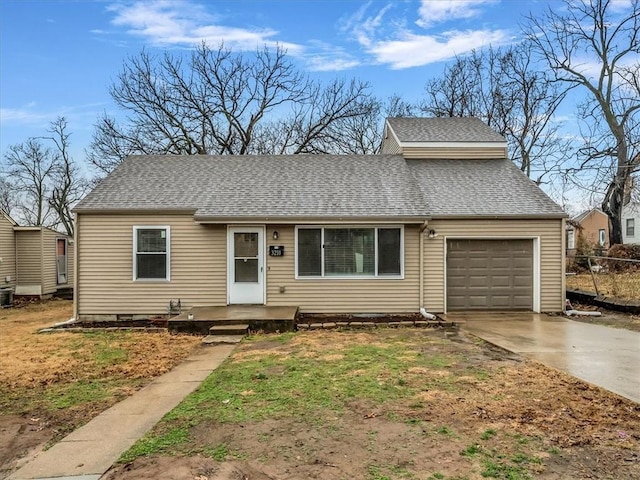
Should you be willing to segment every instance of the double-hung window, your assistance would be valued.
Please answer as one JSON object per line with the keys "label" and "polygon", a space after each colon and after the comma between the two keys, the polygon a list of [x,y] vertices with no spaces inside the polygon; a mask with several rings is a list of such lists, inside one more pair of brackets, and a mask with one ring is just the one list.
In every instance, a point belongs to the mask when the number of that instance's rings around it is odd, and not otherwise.
{"label": "double-hung window", "polygon": [[403,227],[297,227],[297,277],[403,277]]}
{"label": "double-hung window", "polygon": [[635,235],[635,219],[633,218],[630,218],[626,219],[626,236],[630,237],[634,237]]}
{"label": "double-hung window", "polygon": [[135,226],[133,229],[133,248],[134,252],[133,267],[133,280],[170,280],[170,226]]}

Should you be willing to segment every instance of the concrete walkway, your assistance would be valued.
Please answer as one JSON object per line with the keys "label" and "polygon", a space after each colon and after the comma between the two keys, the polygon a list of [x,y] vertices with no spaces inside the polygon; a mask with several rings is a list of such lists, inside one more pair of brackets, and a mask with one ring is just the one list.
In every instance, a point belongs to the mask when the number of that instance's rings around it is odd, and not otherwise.
{"label": "concrete walkway", "polygon": [[460,321],[463,329],[489,342],[513,352],[518,353],[610,391],[634,401],[640,404],[640,333],[627,330],[579,322],[559,316],[527,313],[483,313],[447,314],[447,320]]}
{"label": "concrete walkway", "polygon": [[171,371],[161,376],[133,395],[105,411],[83,426],[70,434],[48,450],[41,452],[32,460],[10,476],[8,480],[43,479],[69,479],[98,480],[124,452],[190,393],[196,389],[204,379],[226,359],[234,349],[234,345],[216,345],[199,349]]}

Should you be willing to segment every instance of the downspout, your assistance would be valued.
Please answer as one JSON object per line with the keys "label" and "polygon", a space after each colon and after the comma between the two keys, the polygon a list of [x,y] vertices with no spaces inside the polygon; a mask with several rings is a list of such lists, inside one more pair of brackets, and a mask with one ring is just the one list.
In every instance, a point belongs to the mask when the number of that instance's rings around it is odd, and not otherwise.
{"label": "downspout", "polygon": [[419,310],[422,315],[426,318],[434,321],[437,317],[427,311],[424,305],[424,232],[428,226],[428,220],[425,220],[419,230],[419,266],[420,264],[419,273],[419,303],[420,307]]}

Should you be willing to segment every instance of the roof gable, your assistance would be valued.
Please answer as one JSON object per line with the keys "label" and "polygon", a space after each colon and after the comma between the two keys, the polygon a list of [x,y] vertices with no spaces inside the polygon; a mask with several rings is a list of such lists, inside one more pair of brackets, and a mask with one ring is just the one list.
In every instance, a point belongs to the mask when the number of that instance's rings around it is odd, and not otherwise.
{"label": "roof gable", "polygon": [[597,214],[607,217],[608,217],[601,209],[597,208],[592,208],[594,209],[587,210],[585,211],[573,218],[573,221],[579,224],[583,221],[588,217],[592,215]]}

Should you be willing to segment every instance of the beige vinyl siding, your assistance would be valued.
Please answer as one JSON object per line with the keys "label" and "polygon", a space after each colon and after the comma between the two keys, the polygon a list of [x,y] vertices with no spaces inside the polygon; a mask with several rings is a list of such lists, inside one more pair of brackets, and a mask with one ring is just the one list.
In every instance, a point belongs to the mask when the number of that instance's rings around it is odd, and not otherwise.
{"label": "beige vinyl siding", "polygon": [[[295,226],[267,226],[267,253],[269,245],[281,245],[285,247],[285,254],[281,257],[267,257],[267,304],[278,306],[299,306],[302,312],[315,313],[393,313],[416,312],[419,307],[419,239],[417,226],[404,226],[404,279],[385,279],[381,278],[367,279],[295,279]],[[279,236],[278,240],[273,240],[273,230],[278,230]],[[279,293],[282,286],[286,292]]]}
{"label": "beige vinyl siding", "polygon": [[[0,212],[0,258],[2,258],[0,265],[0,288],[5,287],[14,287],[16,280],[16,257],[15,234],[13,228],[13,224]],[[10,282],[5,282],[5,277],[11,277]]]}
{"label": "beige vinyl siding", "polygon": [[[76,225],[77,233],[76,254],[78,258],[78,273],[77,294],[79,316],[117,314],[136,314],[145,315],[166,313],[170,300],[181,300],[183,307],[198,305],[226,305],[226,226],[206,226],[195,223],[190,215],[100,215],[80,214]],[[170,226],[170,281],[133,281],[133,226],[162,226]]]}
{"label": "beige vinyl siding", "polygon": [[384,154],[400,154],[401,150],[400,146],[395,137],[391,132],[387,132],[382,144],[381,153]]}
{"label": "beige vinyl siding", "polygon": [[60,234],[61,233],[46,229],[42,229],[41,234],[42,268],[42,295],[56,292],[58,287],[57,282],[57,262],[56,239],[64,236]]}
{"label": "beige vinyl siding", "polygon": [[41,230],[23,230],[21,231],[16,231],[16,244],[17,260],[16,265],[17,275],[16,285],[25,286],[42,285],[42,253]]}
{"label": "beige vinyl siding", "polygon": [[506,147],[416,147],[404,146],[401,152],[405,159],[499,159],[508,157]]}
{"label": "beige vinyl siding", "polygon": [[433,239],[425,238],[424,243],[425,278],[424,291],[425,306],[431,312],[445,312],[445,268],[444,247],[447,236],[466,238],[492,237],[497,238],[520,237],[540,237],[540,306],[542,312],[554,312],[563,310],[564,298],[563,283],[564,279],[563,258],[563,219],[553,219],[551,220],[434,220],[429,222],[429,229],[435,230],[439,236]]}

